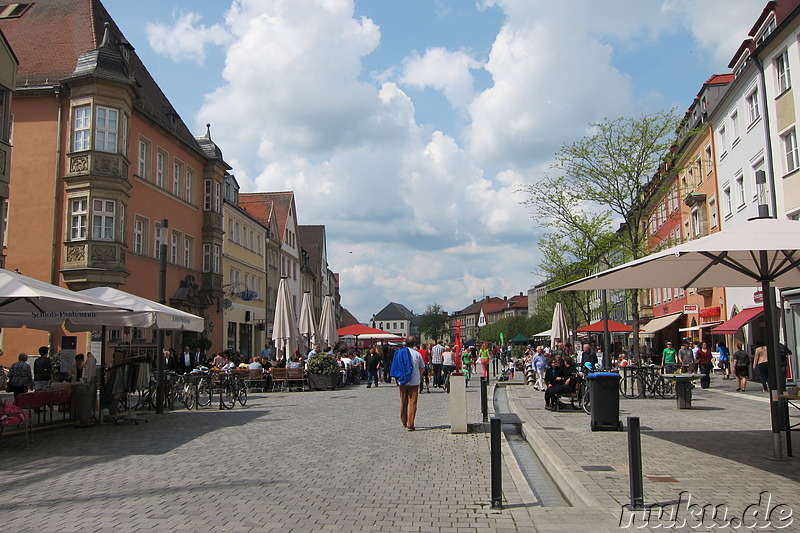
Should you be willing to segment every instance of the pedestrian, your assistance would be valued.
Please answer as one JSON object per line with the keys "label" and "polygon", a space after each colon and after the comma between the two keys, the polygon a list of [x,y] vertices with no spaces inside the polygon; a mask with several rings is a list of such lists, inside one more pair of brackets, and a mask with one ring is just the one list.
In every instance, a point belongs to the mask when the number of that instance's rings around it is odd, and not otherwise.
{"label": "pedestrian", "polygon": [[489,368],[491,356],[489,350],[489,346],[488,342],[484,342],[482,345],[478,356],[481,367],[482,377],[488,380],[489,374]]}
{"label": "pedestrian", "polygon": [[31,367],[27,362],[29,356],[25,353],[20,353],[17,362],[11,365],[8,371],[9,392],[13,392],[15,400],[18,395],[34,389],[34,381]]}
{"label": "pedestrian", "polygon": [[700,380],[701,388],[705,389],[710,387],[710,380],[713,370],[712,355],[707,343],[703,342],[700,349],[696,352],[696,359],[700,372],[703,376]]}
{"label": "pedestrian", "polygon": [[675,370],[676,360],[676,352],[671,341],[668,341],[662,353],[664,368],[664,372],[668,374],[673,374]]}
{"label": "pedestrian", "polygon": [[470,380],[471,375],[472,357],[472,353],[469,348],[465,348],[462,354],[462,369],[464,373],[467,388]]}
{"label": "pedestrian", "polygon": [[512,356],[509,361],[508,365],[509,375],[509,379],[513,381],[514,377],[516,365],[514,358]]}
{"label": "pedestrian", "polygon": [[681,367],[682,371],[689,373],[694,373],[695,369],[695,365],[694,352],[690,346],[691,342],[687,339],[683,339],[683,344],[677,355],[678,363]]}
{"label": "pedestrian", "polygon": [[379,368],[381,364],[382,358],[374,346],[370,348],[370,349],[366,359],[367,379],[367,388],[370,388],[373,381],[376,388],[378,387],[379,380],[378,376]]}
{"label": "pedestrian", "polygon": [[547,360],[545,355],[541,346],[537,346],[536,353],[533,358],[532,363],[537,375],[537,380],[534,386],[536,390],[542,391],[546,390],[545,375],[547,368]]}
{"label": "pedestrian", "polygon": [[736,343],[737,351],[732,355],[735,376],[737,381],[737,391],[746,391],[747,382],[749,371],[750,358],[746,351],[744,351],[741,341]]}
{"label": "pedestrian", "polygon": [[756,347],[753,363],[753,368],[758,370],[760,377],[763,392],[769,392],[768,383],[768,351],[763,342],[759,341],[756,343],[757,349]]}
{"label": "pedestrian", "polygon": [[387,341],[383,341],[381,345],[382,362],[381,365],[384,383],[391,383],[390,371],[392,363],[394,351],[394,348],[389,345]]}
{"label": "pedestrian", "polygon": [[414,431],[418,397],[424,363],[420,354],[417,350],[418,343],[415,337],[407,337],[406,346],[394,353],[390,375],[397,379],[400,396],[400,418],[403,425],[409,431]]}
{"label": "pedestrian", "polygon": [[722,372],[724,380],[731,379],[730,372],[731,365],[730,364],[730,355],[729,351],[724,342],[721,341],[717,343],[717,351],[719,354],[719,366]]}
{"label": "pedestrian", "polygon": [[445,350],[442,354],[442,373],[441,388],[449,390],[447,388],[449,381],[450,374],[455,370],[455,355],[450,346],[445,346]]}
{"label": "pedestrian", "polygon": [[43,390],[49,387],[52,377],[52,362],[49,356],[49,348],[46,346],[42,346],[38,349],[39,357],[34,363],[33,368],[35,390]]}
{"label": "pedestrian", "polygon": [[431,350],[431,364],[433,375],[433,385],[435,389],[441,387],[443,382],[442,377],[442,355],[445,350],[445,347],[441,340],[437,340],[436,343]]}
{"label": "pedestrian", "polygon": [[418,351],[423,359],[424,366],[422,376],[420,383],[420,392],[423,392],[423,386],[430,394],[430,388],[429,390],[430,382],[429,376],[430,366],[430,352],[425,347],[425,345],[421,345]]}

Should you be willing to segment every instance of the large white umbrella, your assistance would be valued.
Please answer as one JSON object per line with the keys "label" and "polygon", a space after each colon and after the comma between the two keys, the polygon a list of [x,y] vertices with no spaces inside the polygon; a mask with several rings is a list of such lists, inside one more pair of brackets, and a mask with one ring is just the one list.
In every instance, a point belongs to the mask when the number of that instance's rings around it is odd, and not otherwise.
{"label": "large white umbrella", "polygon": [[302,299],[299,323],[299,333],[306,342],[307,346],[306,347],[309,351],[318,341],[317,327],[311,303],[311,295],[309,292],[305,292]]}
{"label": "large white umbrella", "polygon": [[554,290],[591,290],[611,288],[706,287],[751,287],[760,285],[763,293],[770,367],[771,408],[778,416],[773,416],[773,442],[775,459],[782,459],[779,417],[785,417],[785,406],[778,396],[784,391],[784,379],[776,379],[780,373],[777,328],[773,287],[800,287],[800,221],[760,218],[722,231],[642,258],[562,286]]}
{"label": "large white umbrella", "polygon": [[25,327],[44,330],[55,330],[67,321],[86,320],[99,324],[129,314],[132,310],[127,306],[101,300],[10,271],[0,269],[0,327]]}
{"label": "large white umbrella", "polygon": [[285,278],[281,278],[278,287],[272,338],[275,343],[276,351],[276,358],[288,360],[297,350],[297,343],[298,329],[290,294]]}
{"label": "large white umbrella", "polygon": [[114,326],[127,326],[143,328],[155,327],[159,329],[172,330],[203,331],[204,327],[204,319],[200,317],[159,303],[151,300],[109,287],[97,287],[78,291],[78,294],[89,296],[112,304],[131,309],[133,312],[126,315],[122,314],[100,324],[95,321],[83,319],[70,319],[66,327],[71,331],[81,331],[97,329],[99,325]]}
{"label": "large white umbrella", "polygon": [[560,342],[567,342],[569,335],[569,333],[561,302],[557,302],[554,309],[550,334],[552,348],[556,348],[559,341]]}
{"label": "large white umbrella", "polygon": [[319,338],[321,343],[331,347],[335,345],[339,339],[338,338],[336,323],[332,300],[332,296],[326,296],[323,302],[319,325]]}

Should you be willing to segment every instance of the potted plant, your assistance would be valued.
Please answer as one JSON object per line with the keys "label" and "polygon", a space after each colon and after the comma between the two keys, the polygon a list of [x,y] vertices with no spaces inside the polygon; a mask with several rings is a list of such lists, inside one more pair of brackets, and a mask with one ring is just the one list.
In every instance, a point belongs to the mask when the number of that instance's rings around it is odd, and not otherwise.
{"label": "potted plant", "polygon": [[309,389],[316,390],[332,390],[339,384],[339,369],[336,357],[332,354],[325,352],[317,352],[311,359],[308,364],[308,375]]}

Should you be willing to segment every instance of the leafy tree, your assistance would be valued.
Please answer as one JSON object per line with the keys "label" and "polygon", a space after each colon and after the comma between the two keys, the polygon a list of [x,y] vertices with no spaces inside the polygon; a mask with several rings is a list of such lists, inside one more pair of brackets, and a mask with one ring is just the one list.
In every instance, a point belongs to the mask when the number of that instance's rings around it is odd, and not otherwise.
{"label": "leafy tree", "polygon": [[419,330],[420,334],[425,336],[432,340],[438,340],[443,338],[449,332],[449,317],[439,303],[434,303],[427,306],[425,313],[420,316],[419,325]]}
{"label": "leafy tree", "polygon": [[[580,140],[565,145],[555,154],[556,162],[552,165],[553,175],[523,189],[530,195],[526,203],[537,216],[539,224],[554,229],[555,236],[544,244],[563,243],[565,237],[572,238],[576,246],[586,248],[582,257],[570,257],[572,250],[563,248],[553,253],[565,253],[567,262],[575,259],[574,270],[565,276],[574,280],[590,273],[592,268],[599,270],[618,263],[643,257],[647,251],[647,236],[646,219],[648,213],[644,208],[649,180],[656,172],[673,173],[679,170],[671,164],[676,129],[680,118],[671,110],[633,118],[606,119],[592,125],[592,132]],[[628,294],[634,327],[634,351],[639,348],[639,290],[631,290]],[[558,283],[572,281],[559,276]]]}

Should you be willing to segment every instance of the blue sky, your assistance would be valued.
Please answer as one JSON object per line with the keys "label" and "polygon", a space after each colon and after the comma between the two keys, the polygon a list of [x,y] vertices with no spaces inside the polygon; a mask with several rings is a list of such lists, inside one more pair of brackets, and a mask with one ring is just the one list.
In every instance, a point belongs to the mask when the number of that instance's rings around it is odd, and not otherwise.
{"label": "blue sky", "polygon": [[339,272],[343,304],[363,323],[392,300],[420,313],[433,301],[452,312],[485,295],[514,295],[537,283],[537,237],[542,231],[521,203],[518,187],[542,178],[558,148],[583,136],[591,122],[607,117],[632,116],[673,107],[685,110],[710,74],[727,72],[726,65],[766,2],[749,0],[573,0],[566,2],[519,0],[104,0],[104,4],[186,123],[199,134],[210,121],[213,136],[245,191],[295,190],[300,224],[326,224],[330,267]]}

